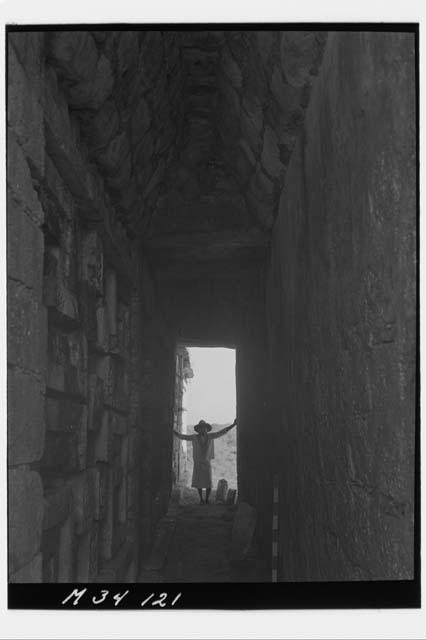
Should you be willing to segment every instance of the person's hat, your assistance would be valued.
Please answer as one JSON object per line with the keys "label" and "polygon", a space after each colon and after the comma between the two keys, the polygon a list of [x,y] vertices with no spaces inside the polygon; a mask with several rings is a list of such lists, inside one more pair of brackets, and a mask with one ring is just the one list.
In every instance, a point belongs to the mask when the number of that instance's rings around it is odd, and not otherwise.
{"label": "person's hat", "polygon": [[211,431],[212,430],[212,426],[208,423],[203,420],[200,420],[198,424],[194,426],[194,430],[198,432],[199,432],[201,427],[204,427],[207,431]]}

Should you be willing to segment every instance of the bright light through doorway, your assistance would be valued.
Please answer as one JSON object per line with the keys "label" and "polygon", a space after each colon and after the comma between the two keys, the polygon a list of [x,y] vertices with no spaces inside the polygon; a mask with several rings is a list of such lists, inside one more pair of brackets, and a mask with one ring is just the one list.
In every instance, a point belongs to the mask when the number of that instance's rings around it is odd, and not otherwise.
{"label": "bright light through doorway", "polygon": [[195,424],[201,419],[218,424],[232,423],[236,415],[235,366],[235,350],[226,348],[194,348],[188,348],[190,356],[191,366],[194,372],[194,377],[189,383],[185,397],[186,421],[189,426]]}
{"label": "bright light through doorway", "polygon": [[[194,425],[202,419],[212,424],[214,430],[230,425],[236,417],[235,349],[188,347],[191,365],[194,375],[188,382],[183,401],[184,409],[184,421],[187,432],[192,434]],[[214,489],[219,479],[223,478],[227,480],[229,488],[237,489],[236,454],[236,428],[215,441],[215,458],[212,462]],[[189,451],[188,464],[187,484],[190,484],[192,469],[192,455]]]}

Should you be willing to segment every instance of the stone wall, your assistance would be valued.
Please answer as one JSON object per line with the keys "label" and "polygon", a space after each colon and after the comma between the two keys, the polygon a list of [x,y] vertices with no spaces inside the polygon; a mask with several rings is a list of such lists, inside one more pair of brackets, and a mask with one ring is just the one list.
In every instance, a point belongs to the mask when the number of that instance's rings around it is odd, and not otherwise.
{"label": "stone wall", "polygon": [[[8,60],[8,392],[9,534],[9,573],[11,582],[44,582],[136,580],[139,564],[148,548],[155,523],[165,510],[171,485],[170,467],[173,378],[169,357],[174,355],[156,306],[154,288],[149,272],[126,228],[120,222],[117,208],[110,198],[111,186],[91,159],[81,121],[74,113],[69,84],[64,86],[62,60],[46,52],[52,51],[51,34],[18,33],[9,35]],[[154,379],[155,402],[147,402],[140,372],[144,365]],[[144,479],[150,493],[146,503],[140,494]],[[141,525],[147,527],[142,543],[138,544]],[[73,86],[79,101],[84,88]],[[150,358],[146,343],[158,350]],[[151,439],[153,447],[144,447]]]}
{"label": "stone wall", "polygon": [[79,127],[80,134],[84,138],[89,158],[104,177],[105,184],[112,198],[117,218],[125,223],[130,235],[137,236],[144,232],[150,220],[164,186],[166,168],[173,158],[176,139],[181,134],[182,112],[182,101],[178,99],[182,80],[179,67],[178,33],[157,31],[58,31],[45,34],[46,53],[49,63],[54,69],[61,89]]}
{"label": "stone wall", "polygon": [[157,522],[166,511],[173,481],[172,457],[173,441],[172,428],[174,415],[175,351],[175,344],[166,331],[155,303],[154,292],[151,279],[146,276],[143,280],[142,295],[142,328],[140,356],[137,368],[138,374],[137,383],[139,390],[140,447],[136,452],[136,464],[140,470],[139,483],[139,545],[142,561],[148,554],[152,538]]}
{"label": "stone wall", "polygon": [[[188,379],[191,379],[194,375],[192,369],[188,350],[183,346],[177,346],[176,351],[175,381],[174,400],[174,415],[173,428],[180,433],[185,432],[183,429],[184,421],[183,413],[185,409],[183,402],[185,392]],[[180,484],[184,482],[187,474],[187,443],[174,437],[173,448],[173,458],[172,462],[173,470],[173,482]]]}
{"label": "stone wall", "polygon": [[414,441],[415,424],[416,208],[414,36],[408,34],[331,33],[318,80],[314,86],[302,133],[292,156],[274,228],[267,287],[269,409],[275,432],[276,466],[280,474],[280,580],[412,579],[413,575]]}
{"label": "stone wall", "polygon": [[[40,552],[45,516],[43,486],[39,466],[44,450],[46,435],[45,398],[47,363],[47,311],[42,300],[43,295],[44,213],[35,185],[45,171],[44,130],[42,109],[15,50],[12,46],[9,50],[8,137],[7,141],[8,161],[7,186],[8,218],[8,249],[7,264],[8,286],[8,402],[9,574],[12,581],[29,582],[42,580],[42,556]],[[36,83],[42,72],[39,60],[39,40],[33,38],[21,53],[28,66],[28,74]]]}

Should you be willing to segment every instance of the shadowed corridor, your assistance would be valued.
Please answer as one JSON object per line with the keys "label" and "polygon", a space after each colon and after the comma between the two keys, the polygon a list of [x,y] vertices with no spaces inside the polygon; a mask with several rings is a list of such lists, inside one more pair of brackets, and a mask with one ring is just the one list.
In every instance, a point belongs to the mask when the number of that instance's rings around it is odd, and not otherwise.
{"label": "shadowed corridor", "polygon": [[[302,30],[284,25],[272,30],[137,28],[117,30],[7,30],[8,433],[9,581],[15,583],[178,581],[270,582],[273,562],[278,581],[410,580],[414,574],[416,331],[416,119],[414,33]],[[183,394],[193,371],[184,345],[235,348],[237,427],[236,436],[237,504],[196,505],[188,489],[177,502],[186,463],[172,429],[182,430]]]}

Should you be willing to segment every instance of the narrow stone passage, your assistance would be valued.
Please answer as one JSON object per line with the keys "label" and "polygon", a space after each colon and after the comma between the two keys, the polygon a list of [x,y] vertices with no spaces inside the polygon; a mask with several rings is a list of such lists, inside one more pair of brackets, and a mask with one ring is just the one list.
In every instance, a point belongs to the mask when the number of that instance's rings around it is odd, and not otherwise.
{"label": "narrow stone passage", "polygon": [[[414,581],[416,574],[418,423],[417,239],[416,50],[418,38],[415,25],[379,30],[303,30],[281,23],[259,29],[205,24],[194,27],[146,24],[48,28],[7,25],[7,349],[8,565],[9,583],[121,583],[182,582],[270,582],[273,548],[278,582]],[[172,500],[190,472],[191,450],[174,436],[193,433],[182,391],[199,374],[187,350],[199,347],[235,350],[236,412],[220,420],[237,419],[237,428],[218,441],[212,476],[238,488],[239,508],[220,505],[199,506],[196,492],[184,491],[182,504]],[[209,419],[207,398],[223,407],[223,369],[209,368],[214,375],[198,418]],[[249,554],[253,535],[267,571]],[[233,477],[221,462],[235,457]],[[245,558],[237,568],[230,556]]]}
{"label": "narrow stone passage", "polygon": [[215,496],[213,492],[212,503],[205,505],[199,505],[196,490],[184,489],[177,517],[175,532],[169,550],[164,572],[164,582],[243,582],[252,581],[260,582],[268,581],[267,571],[260,566],[260,561],[253,556],[247,558],[243,566],[235,567],[231,561],[231,552],[232,530],[236,506],[229,506],[215,503]]}

